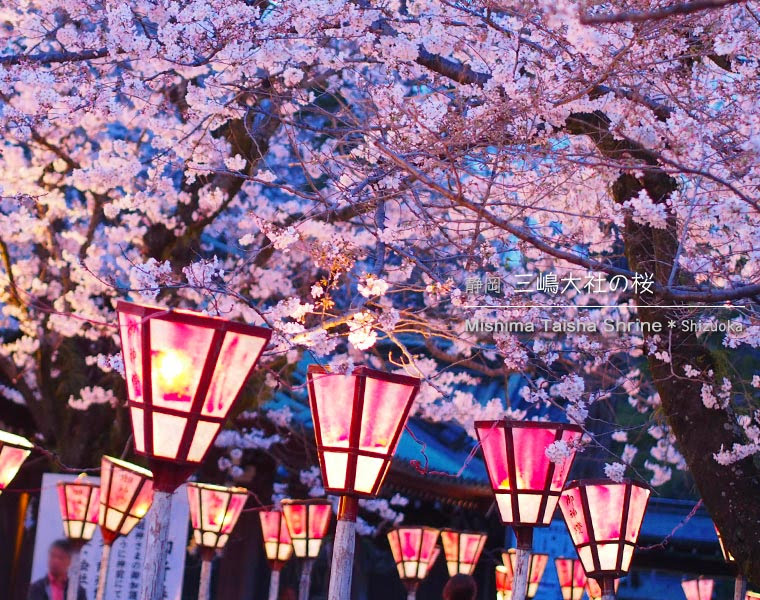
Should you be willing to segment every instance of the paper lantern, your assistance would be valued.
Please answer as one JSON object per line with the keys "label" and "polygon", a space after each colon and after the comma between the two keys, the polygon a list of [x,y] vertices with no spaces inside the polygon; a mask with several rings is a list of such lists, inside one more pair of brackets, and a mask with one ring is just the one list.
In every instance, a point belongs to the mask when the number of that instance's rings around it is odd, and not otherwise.
{"label": "paper lantern", "polygon": [[281,568],[283,564],[289,560],[293,552],[293,548],[287,526],[282,511],[272,510],[274,511],[260,511],[259,515],[264,543],[265,552],[271,568],[276,571]]}
{"label": "paper lantern", "polygon": [[270,330],[186,311],[145,306],[119,301],[117,307],[129,402],[136,453],[149,457],[158,491],[173,492],[203,460],[271,335]]}
{"label": "paper lantern", "polygon": [[410,580],[417,582],[425,578],[433,558],[439,534],[439,530],[428,527],[405,526],[392,529],[387,535],[392,554],[398,570],[399,576],[402,580]]}
{"label": "paper lantern", "polygon": [[[589,599],[590,600],[602,600],[603,593],[600,585],[596,580],[592,578],[587,578],[586,589]],[[614,591],[617,592],[619,585],[620,580],[615,578],[614,583]]]}
{"label": "paper lantern", "polygon": [[136,524],[147,514],[153,499],[153,484],[151,472],[139,466],[108,456],[103,456],[101,466],[99,523],[105,544],[109,545],[120,536],[129,534]]}
{"label": "paper lantern", "polygon": [[67,481],[58,482],[57,487],[59,504],[65,536],[76,546],[80,546],[92,539],[99,522],[99,504],[100,486],[83,480]]}
{"label": "paper lantern", "polygon": [[587,580],[582,564],[578,559],[566,558],[556,558],[555,564],[561,592],[563,600],[581,600],[584,592]]}
{"label": "paper lantern", "polygon": [[283,513],[291,540],[295,556],[299,558],[315,559],[319,553],[322,541],[326,534],[329,526],[332,509],[331,503],[326,500],[283,500],[281,504]]}
{"label": "paper lantern", "polygon": [[687,600],[711,600],[714,586],[714,580],[702,578],[701,577],[697,579],[687,580],[682,581],[682,588]]}
{"label": "paper lantern", "polygon": [[235,487],[227,487],[198,483],[188,483],[187,490],[191,522],[193,529],[195,542],[202,547],[212,549],[220,549],[224,547],[232,531],[240,516],[248,498],[248,492],[245,488]]}
{"label": "paper lantern", "polygon": [[449,575],[463,574],[472,575],[484,547],[487,535],[484,533],[443,529],[440,534]]}
{"label": "paper lantern", "polygon": [[345,496],[369,497],[377,495],[388,470],[411,407],[420,385],[419,378],[387,373],[363,367],[356,368],[351,375],[331,373],[316,365],[309,365],[307,377],[310,405],[314,424],[317,448],[325,491]]}
{"label": "paper lantern", "polygon": [[617,482],[609,480],[587,480],[568,484],[561,496],[560,506],[572,540],[588,577],[611,580],[624,575],[628,572],[644,515],[647,507],[650,491],[641,484],[628,480]]}
{"label": "paper lantern", "polygon": [[512,594],[512,583],[513,577],[511,572],[503,565],[496,565],[495,570],[495,575],[497,596],[497,600],[511,600]]}
{"label": "paper lantern", "polygon": [[[548,554],[532,553],[530,558],[527,583],[526,598],[530,600],[535,596],[549,558]],[[516,549],[512,548],[502,553],[502,562],[508,574],[509,588],[511,592],[512,589],[512,583],[516,566]]]}
{"label": "paper lantern", "polygon": [[746,599],[744,600],[752,600],[759,599],[760,597],[760,593],[756,592],[749,591],[746,595]]}
{"label": "paper lantern", "polygon": [[[575,455],[574,445],[581,439],[582,431],[577,425],[543,422],[502,420],[498,421],[479,421],[474,424],[483,452],[491,485],[503,523],[519,527],[549,526]],[[567,456],[556,463],[547,458],[546,450],[552,444],[559,441],[567,442],[569,450]]]}
{"label": "paper lantern", "polygon": [[33,444],[23,437],[4,431],[0,431],[0,494],[7,487],[15,476],[33,448]]}

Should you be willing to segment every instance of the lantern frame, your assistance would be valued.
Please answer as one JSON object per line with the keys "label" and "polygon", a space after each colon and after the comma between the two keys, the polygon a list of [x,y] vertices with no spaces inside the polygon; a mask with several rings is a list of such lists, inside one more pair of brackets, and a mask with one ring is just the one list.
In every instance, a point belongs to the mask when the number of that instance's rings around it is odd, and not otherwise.
{"label": "lantern frame", "polygon": [[[575,456],[575,449],[565,460],[562,466],[548,459],[542,451],[541,457],[545,462],[546,474],[541,488],[519,486],[521,469],[518,469],[516,448],[520,445],[514,439],[514,430],[554,430],[554,438],[551,443],[563,440],[572,442],[574,438],[580,439],[582,435],[582,428],[576,424],[502,419],[500,420],[475,421],[475,430],[484,455],[491,488],[496,500],[502,522],[519,529],[549,526],[563,488]],[[504,439],[504,455],[495,457],[502,462],[497,465],[490,462],[485,442],[489,436],[501,434]],[[521,508],[521,499],[530,500],[536,496],[540,497],[539,504],[535,518],[529,518],[529,514],[522,514],[527,508]],[[507,488],[502,487],[504,480],[497,481],[494,474],[498,468],[505,473],[508,484]],[[516,533],[525,537],[529,533],[515,529]],[[560,481],[555,481],[555,474],[559,476]],[[561,466],[564,472],[557,470]]]}
{"label": "lantern frame", "polygon": [[[526,599],[530,600],[537,594],[538,588],[548,563],[549,555],[541,553],[531,553],[527,577]],[[517,557],[517,550],[513,548],[501,551],[502,564],[507,571],[510,591],[513,589],[512,586]]]}
{"label": "lantern frame", "polygon": [[[108,456],[103,456],[101,463],[101,478],[99,502],[99,524],[105,545],[111,545],[118,537],[129,534],[137,523],[149,512],[152,502],[154,489],[151,471],[134,464]],[[111,496],[113,490],[114,473],[118,471],[140,477],[124,509],[113,506]],[[150,499],[146,506],[137,506],[137,501],[143,499],[147,495]],[[116,516],[118,525],[114,527],[108,524],[111,515]],[[109,463],[111,466],[107,471],[105,463]]]}
{"label": "lantern frame", "polygon": [[0,429],[0,494],[5,490],[15,477],[23,464],[26,460],[34,447],[32,443],[24,437]]}
{"label": "lantern frame", "polygon": [[[326,535],[330,525],[332,510],[332,504],[329,500],[323,499],[309,499],[303,500],[285,499],[281,501],[282,512],[288,529],[293,549],[293,554],[298,558],[310,560],[317,558],[321,549],[323,540]],[[293,506],[303,506],[307,507],[304,512],[305,516],[303,527],[304,535],[295,536],[288,516],[289,512],[287,508]],[[312,536],[312,522],[313,515],[310,509],[315,506],[328,506],[327,515],[323,529],[318,535]],[[301,546],[300,542],[303,542],[303,551],[301,551]],[[315,549],[313,549],[315,541],[317,543]]]}
{"label": "lantern frame", "polygon": [[[309,402],[314,425],[315,439],[324,488],[326,492],[357,498],[366,498],[375,497],[379,492],[389,469],[415,399],[419,390],[421,382],[419,378],[382,371],[363,366],[356,367],[350,375],[339,373],[332,373],[319,365],[311,364],[307,370],[307,383]],[[362,423],[365,405],[365,393],[368,379],[388,384],[395,384],[409,388],[409,394],[394,432],[384,452],[365,449],[361,448]],[[349,377],[355,377],[347,446],[324,443],[322,419],[314,380],[318,377]],[[369,489],[356,490],[357,466],[360,458],[371,459],[378,459],[382,461],[373,484]],[[342,486],[336,484],[330,474],[325,453],[333,457],[346,456]]]}
{"label": "lantern frame", "polygon": [[[293,554],[293,547],[288,528],[282,510],[272,510],[270,511],[260,511],[259,516],[265,553],[271,569],[275,571],[281,570],[285,563],[290,559]],[[272,532],[266,532],[270,524],[264,523],[272,515],[277,515],[277,533],[275,540]]]}
{"label": "lantern frame", "polygon": [[[136,454],[147,457],[155,478],[156,490],[172,493],[197,468],[214,442],[255,367],[272,334],[270,329],[209,316],[192,311],[176,309],[166,309],[119,300],[116,307],[119,320],[119,332],[127,382],[128,401]],[[161,376],[154,372],[153,358],[154,350],[151,337],[151,325],[157,322],[184,325],[209,332],[210,338],[189,406],[169,407],[163,399],[157,404],[154,395],[154,376]],[[228,347],[225,342],[228,333],[259,339],[261,344],[233,397],[217,414],[202,414],[211,391],[222,393],[214,387],[224,369],[219,354],[237,344],[233,338]],[[166,419],[184,419],[181,436],[173,456],[158,455],[155,448],[154,421],[156,416]],[[194,365],[175,365],[175,368],[191,371]],[[138,328],[135,339],[130,339],[134,327]],[[134,352],[134,356],[128,359],[126,352]],[[139,400],[134,396],[139,385]],[[200,442],[197,449],[193,448],[196,441]],[[139,352],[134,348],[139,342]]]}
{"label": "lantern frame", "polygon": [[581,600],[588,582],[582,563],[579,558],[559,557],[554,560],[558,580],[560,584],[560,589],[563,600]]}
{"label": "lantern frame", "polygon": [[686,579],[681,582],[682,589],[687,600],[711,600],[713,595],[714,581],[713,579],[704,578],[700,576],[700,577],[693,579]]}
{"label": "lantern frame", "polygon": [[[194,541],[199,547],[214,550],[219,550],[223,549],[243,510],[248,498],[248,489],[240,487],[227,487],[195,482],[191,482],[186,485]],[[208,499],[208,494],[216,494],[224,496],[225,504],[217,527],[214,523],[207,522],[208,508],[203,502]]]}
{"label": "lantern frame", "polygon": [[[74,480],[72,481],[58,481],[57,486],[59,506],[65,536],[75,547],[79,548],[91,540],[99,524],[100,502],[100,485],[82,480]],[[76,501],[77,492],[84,493],[84,499],[83,518],[72,518],[71,503]]]}
{"label": "lantern frame", "polygon": [[[457,574],[461,574],[472,575],[481,555],[487,539],[487,533],[482,532],[457,530],[451,529],[441,529],[440,534],[444,557],[449,575],[452,577]],[[474,553],[474,557],[471,562],[463,560],[462,536],[478,536],[478,544]],[[456,547],[452,548],[449,546],[451,534],[456,535]],[[449,558],[456,554],[456,560]]]}
{"label": "lantern frame", "polygon": [[[387,537],[400,579],[405,583],[410,582],[418,583],[426,577],[435,557],[437,558],[436,550],[440,530],[431,527],[421,526],[400,526],[392,529],[387,533]],[[401,534],[406,531],[420,532],[413,557],[404,556],[404,546]]]}
{"label": "lantern frame", "polygon": [[[566,526],[588,578],[599,579],[602,583],[602,590],[611,580],[627,575],[649,502],[651,491],[649,487],[640,482],[629,479],[618,481],[604,478],[573,481],[567,484],[562,493],[560,505]],[[588,497],[588,489],[602,487],[620,487],[624,487],[623,503],[621,509],[617,536],[606,539],[598,539],[595,529],[594,515],[591,510]],[[634,487],[645,494],[639,523],[629,523],[632,498]],[[609,569],[602,568],[600,557],[600,545],[617,545],[617,551],[615,555],[615,568]],[[576,521],[572,528],[567,516],[565,504],[574,504],[574,498],[570,499],[574,490],[578,490],[581,506],[566,509],[573,512],[571,519],[577,512],[576,508],[582,511],[583,522]],[[584,528],[587,541],[577,542],[572,530],[574,528],[580,533]],[[636,527],[631,540],[627,540],[629,525]],[[583,557],[590,558],[593,563],[593,568],[589,569]]]}

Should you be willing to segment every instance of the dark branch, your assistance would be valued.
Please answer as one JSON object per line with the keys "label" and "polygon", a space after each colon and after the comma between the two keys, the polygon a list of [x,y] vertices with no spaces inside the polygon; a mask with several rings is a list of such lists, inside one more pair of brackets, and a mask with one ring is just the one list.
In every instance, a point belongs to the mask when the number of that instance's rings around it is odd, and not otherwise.
{"label": "dark branch", "polygon": [[591,15],[582,13],[579,20],[584,24],[603,24],[629,22],[644,22],[665,19],[672,16],[688,14],[711,9],[720,8],[734,4],[743,3],[747,0],[693,0],[692,2],[680,3],[655,11],[629,11],[610,14]]}

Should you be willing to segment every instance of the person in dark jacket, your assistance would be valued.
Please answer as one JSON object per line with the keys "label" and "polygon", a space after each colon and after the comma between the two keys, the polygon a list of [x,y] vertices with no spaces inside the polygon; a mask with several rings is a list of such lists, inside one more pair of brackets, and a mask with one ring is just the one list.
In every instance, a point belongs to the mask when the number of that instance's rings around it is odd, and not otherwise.
{"label": "person in dark jacket", "polygon": [[[27,600],[66,600],[68,585],[68,573],[73,551],[69,540],[62,539],[51,543],[48,554],[48,572],[46,576],[33,583],[30,587]],[[85,590],[80,586],[77,595],[77,600],[87,600]]]}

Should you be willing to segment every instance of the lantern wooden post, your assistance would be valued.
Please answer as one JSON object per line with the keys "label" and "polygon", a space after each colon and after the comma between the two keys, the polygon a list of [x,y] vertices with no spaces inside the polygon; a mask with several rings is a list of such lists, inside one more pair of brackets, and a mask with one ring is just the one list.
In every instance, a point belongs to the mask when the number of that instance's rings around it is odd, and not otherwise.
{"label": "lantern wooden post", "polygon": [[271,330],[207,316],[189,311],[159,308],[118,301],[117,306],[120,334],[136,453],[147,457],[155,479],[154,504],[148,522],[145,553],[139,600],[162,600],[172,494],[199,466],[220,430],[271,335]]}
{"label": "lantern wooden post", "polygon": [[426,577],[432,564],[437,556],[437,548],[436,543],[439,536],[439,530],[430,527],[402,526],[392,529],[387,535],[393,557],[397,567],[398,574],[407,591],[407,600],[414,600],[419,583]]}
{"label": "lantern wooden post", "polygon": [[16,475],[22,465],[33,449],[33,444],[23,437],[4,431],[0,430],[0,494],[6,488]]}
{"label": "lantern wooden post", "polygon": [[349,600],[354,556],[358,499],[375,497],[379,491],[390,465],[420,383],[418,378],[388,373],[364,367],[357,368],[350,374],[332,373],[316,365],[310,365],[306,376],[317,448],[325,491],[341,496],[338,514],[328,595],[328,600]]}
{"label": "lantern wooden post", "polygon": [[269,591],[269,600],[278,600],[280,572],[285,562],[290,559],[293,549],[289,532],[281,511],[260,511],[259,515],[265,552],[271,569]]}
{"label": "lantern wooden post", "polygon": [[615,580],[628,573],[651,491],[640,483],[629,480],[616,481],[602,479],[571,482],[561,494],[560,506],[567,528],[587,576],[600,582],[603,600],[615,600]]}
{"label": "lantern wooden post", "polygon": [[154,493],[151,472],[136,465],[108,456],[103,456],[101,462],[101,475],[99,499],[99,513],[98,520],[104,544],[101,557],[96,600],[104,600],[107,581],[108,568],[112,543],[119,537],[129,534],[137,523],[143,518],[151,507]]}
{"label": "lantern wooden post", "polygon": [[[482,448],[491,485],[503,523],[512,526],[517,540],[512,600],[525,600],[528,587],[528,575],[532,546],[533,528],[549,526],[575,455],[575,447],[582,435],[581,427],[570,424],[506,420],[480,421],[475,423],[476,432]],[[558,454],[559,458],[552,460],[547,456],[547,451],[552,444],[564,444],[564,454]]]}
{"label": "lantern wooden post", "polygon": [[64,532],[72,547],[71,561],[68,576],[66,600],[77,600],[79,585],[81,565],[81,550],[86,543],[90,541],[98,524],[99,506],[99,486],[81,478],[74,481],[66,482],[59,482],[57,486],[59,502]]}
{"label": "lantern wooden post", "polygon": [[308,600],[313,564],[318,555],[329,525],[332,508],[330,501],[320,499],[300,500],[294,500],[286,499],[281,502],[282,512],[290,537],[294,555],[302,560],[302,567],[299,585],[299,600]]}

